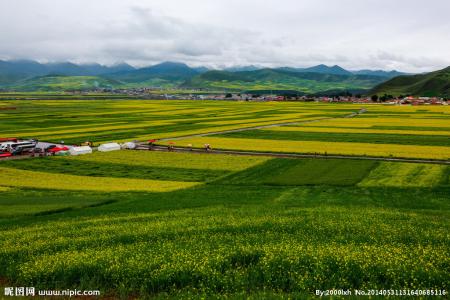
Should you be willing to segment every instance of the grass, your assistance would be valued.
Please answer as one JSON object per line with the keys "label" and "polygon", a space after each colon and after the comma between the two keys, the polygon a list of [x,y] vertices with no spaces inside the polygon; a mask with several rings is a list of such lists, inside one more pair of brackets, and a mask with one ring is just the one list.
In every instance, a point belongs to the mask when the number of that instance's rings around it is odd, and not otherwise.
{"label": "grass", "polygon": [[347,185],[351,186],[354,185],[363,179],[377,163],[372,161],[356,161],[334,160],[302,160],[298,164],[280,173],[282,174],[274,174],[266,180],[267,183],[272,184],[285,186],[294,185]]}
{"label": "grass", "polygon": [[368,177],[363,180],[360,184],[360,186],[374,187],[381,186],[406,187],[431,187],[436,186],[442,182],[447,166],[435,165],[426,165],[402,163],[396,163],[382,162],[379,166],[370,173]]}
{"label": "grass", "polygon": [[273,159],[261,164],[248,169],[242,172],[232,174],[221,178],[212,184],[254,185],[294,186],[311,185],[350,186],[354,185],[363,179],[378,163],[371,161],[328,159],[324,160],[310,159],[287,159],[281,158],[279,159]]}
{"label": "grass", "polygon": [[[187,182],[197,181],[201,182],[211,180],[226,175],[230,171],[221,170],[192,168],[172,167],[168,164],[162,166],[152,165],[148,166],[144,163],[140,164],[128,164],[117,154],[118,162],[94,161],[98,157],[108,157],[97,153],[88,158],[92,160],[76,159],[72,157],[44,158],[29,160],[3,162],[1,166],[7,167],[9,166],[23,170],[37,170],[48,173],[61,174],[67,174],[83,176],[144,179],[148,179],[168,181]],[[146,157],[145,155],[134,155],[135,158]],[[157,155],[151,157],[155,159]]]}
{"label": "grass", "polygon": [[43,190],[23,189],[4,187],[0,187],[2,194],[0,201],[0,220],[3,219],[9,220],[14,218],[32,215],[36,216],[41,215],[48,215],[61,213],[65,211],[80,209],[92,206],[97,206],[114,202],[120,200],[120,198],[111,197],[111,195],[100,192],[90,191],[92,192],[86,192],[63,190]]}

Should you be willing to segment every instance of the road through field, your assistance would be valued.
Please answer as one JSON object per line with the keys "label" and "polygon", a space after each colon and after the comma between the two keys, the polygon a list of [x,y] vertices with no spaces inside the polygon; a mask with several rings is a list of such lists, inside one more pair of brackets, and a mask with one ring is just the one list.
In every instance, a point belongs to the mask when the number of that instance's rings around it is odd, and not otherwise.
{"label": "road through field", "polygon": [[[173,150],[170,151],[187,153],[198,154],[200,153],[205,154],[228,154],[235,155],[258,156],[266,156],[284,158],[308,158],[331,159],[371,160],[379,161],[396,162],[417,163],[440,164],[446,165],[450,165],[450,161],[442,160],[411,159],[403,158],[374,157],[367,156],[335,155],[307,154],[281,153],[253,151],[222,150],[212,150],[206,151],[202,149],[193,149],[182,147],[173,147]],[[166,146],[154,145],[151,151],[169,151],[167,145]],[[136,150],[149,150],[149,145],[140,145]]]}

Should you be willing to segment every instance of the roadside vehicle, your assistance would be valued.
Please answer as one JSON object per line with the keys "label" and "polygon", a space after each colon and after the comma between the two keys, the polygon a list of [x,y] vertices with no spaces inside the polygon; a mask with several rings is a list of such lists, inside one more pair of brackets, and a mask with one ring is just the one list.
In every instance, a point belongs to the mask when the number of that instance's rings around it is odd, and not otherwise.
{"label": "roadside vehicle", "polygon": [[55,145],[50,145],[44,148],[45,152],[49,152],[51,149],[56,148],[58,147]]}
{"label": "roadside vehicle", "polygon": [[5,144],[2,144],[0,151],[6,151],[14,155],[18,155],[27,152],[31,151],[36,147],[36,143],[33,141],[26,141],[22,142],[12,143],[9,142]]}

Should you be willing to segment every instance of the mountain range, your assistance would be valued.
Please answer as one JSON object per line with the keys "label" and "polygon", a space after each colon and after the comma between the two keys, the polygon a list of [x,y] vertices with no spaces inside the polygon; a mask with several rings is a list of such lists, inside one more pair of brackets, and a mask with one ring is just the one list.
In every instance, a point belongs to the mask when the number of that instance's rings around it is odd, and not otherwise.
{"label": "mountain range", "polygon": [[[278,68],[265,68],[253,65],[232,67],[221,70],[211,70],[205,67],[190,67],[184,63],[172,62],[165,62],[148,67],[136,68],[124,63],[108,66],[97,64],[76,64],[68,62],[44,64],[28,60],[0,61],[0,88],[5,90],[28,91],[88,90],[95,88],[122,88],[145,87],[201,89],[216,91],[259,91],[263,90],[278,91],[295,91],[299,93],[309,94],[348,91],[362,93],[378,93],[384,91],[383,82],[390,88],[409,80],[394,81],[398,78],[416,78],[420,81],[423,75],[415,75],[409,76],[398,71],[366,70],[349,71],[337,65],[333,66],[319,65],[307,68],[282,67]],[[420,92],[420,89],[412,91]],[[396,87],[400,92],[401,88]]]}

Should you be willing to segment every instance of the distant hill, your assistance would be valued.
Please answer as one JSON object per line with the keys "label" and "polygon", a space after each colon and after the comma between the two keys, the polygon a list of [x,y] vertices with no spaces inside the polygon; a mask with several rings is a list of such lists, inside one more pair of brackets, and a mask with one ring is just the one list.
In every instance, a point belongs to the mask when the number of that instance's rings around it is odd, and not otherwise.
{"label": "distant hill", "polygon": [[218,71],[210,71],[196,76],[185,82],[182,86],[192,88],[215,89],[236,90],[234,91],[250,90],[254,91],[261,90],[294,90],[303,93],[312,93],[321,92],[329,90],[354,90],[369,89],[385,79],[377,76],[363,75],[339,75],[305,72],[295,72],[282,69],[260,69],[262,70],[236,72]]}
{"label": "distant hill", "polygon": [[34,61],[26,60],[18,60],[14,61],[0,61],[0,86],[10,85],[26,79],[30,79],[34,77],[49,75],[80,76],[96,76],[111,73],[135,70],[132,66],[124,63],[111,66],[106,66],[98,64],[86,64],[78,65],[70,62],[54,63],[50,63],[42,64]]}
{"label": "distant hill", "polygon": [[37,76],[44,75],[48,72],[45,66],[33,61],[24,60],[8,61],[0,61],[0,86],[10,84],[26,78]]}
{"label": "distant hill", "polygon": [[122,85],[117,81],[111,80],[96,76],[73,76],[51,75],[46,76],[40,76],[18,82],[14,85],[11,85],[9,88],[16,91],[59,91],[82,90],[88,90],[96,88],[111,88]]}
{"label": "distant hill", "polygon": [[209,68],[200,66],[201,67],[195,67],[192,69],[199,73],[203,73],[208,71],[210,70]]}
{"label": "distant hill", "polygon": [[381,95],[386,94],[396,96],[401,95],[428,96],[450,97],[450,67],[444,68],[446,69],[424,74],[398,76],[378,85],[369,92],[372,94],[376,94]]}
{"label": "distant hill", "polygon": [[341,67],[336,65],[330,67],[323,64],[322,64],[320,65],[319,65],[307,68],[295,68],[285,67],[279,68],[279,69],[287,71],[305,73],[318,73],[322,74],[341,75],[353,75],[353,73],[344,69]]}
{"label": "distant hill", "polygon": [[197,71],[183,63],[171,62],[165,62],[149,67],[141,68],[136,70],[106,74],[105,77],[117,80],[128,83],[133,83],[145,81],[152,79],[159,79],[173,81],[183,81],[191,78],[201,72]]}
{"label": "distant hill", "polygon": [[79,66],[84,70],[86,70],[86,74],[81,75],[95,75],[93,76],[112,73],[121,72],[125,72],[135,70],[135,68],[128,64],[124,63],[117,64],[110,66],[106,66],[93,63],[95,64],[83,64]]}
{"label": "distant hill", "polygon": [[264,69],[264,67],[260,67],[253,65],[249,65],[247,66],[237,66],[225,68],[224,67],[223,71],[234,72],[250,71],[261,70],[259,69]]}
{"label": "distant hill", "polygon": [[401,72],[399,72],[395,70],[391,71],[375,70],[359,70],[357,71],[350,71],[354,74],[359,75],[368,75],[384,77],[388,78],[392,78],[398,76],[405,75],[409,75],[409,74]]}
{"label": "distant hill", "polygon": [[320,73],[323,74],[344,75],[351,75],[353,74],[349,71],[348,71],[337,65],[330,67],[322,64],[320,65],[308,68],[301,69],[301,72]]}

